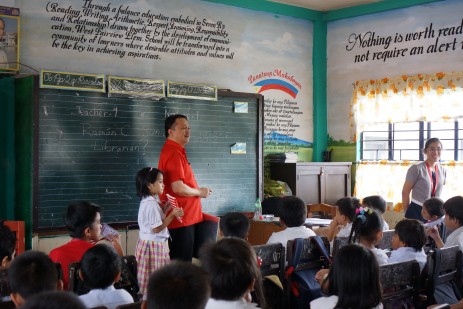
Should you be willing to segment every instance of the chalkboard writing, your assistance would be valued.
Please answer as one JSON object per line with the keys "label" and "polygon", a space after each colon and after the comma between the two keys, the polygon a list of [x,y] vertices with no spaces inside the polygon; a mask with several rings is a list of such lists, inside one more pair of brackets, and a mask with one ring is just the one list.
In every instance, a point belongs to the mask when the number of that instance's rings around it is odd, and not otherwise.
{"label": "chalkboard writing", "polygon": [[100,92],[105,92],[105,78],[104,74],[87,74],[64,72],[58,72],[52,71],[42,70],[40,76],[40,87],[43,88],[66,89],[73,90],[89,91]]}
{"label": "chalkboard writing", "polygon": [[[138,170],[147,166],[157,167],[160,151],[165,141],[164,130],[164,118],[175,113],[185,114],[189,119],[191,130],[190,142],[186,146],[187,155],[199,185],[211,187],[214,193],[207,199],[202,199],[203,211],[215,215],[221,215],[230,211],[252,211],[256,197],[262,196],[262,109],[263,99],[261,95],[220,91],[217,102],[213,104],[206,100],[191,100],[167,97],[159,101],[135,98],[108,97],[104,94],[50,89],[39,89],[39,101],[37,109],[39,123],[36,135],[37,187],[34,191],[34,230],[59,228],[64,225],[63,216],[67,206],[74,200],[88,200],[103,207],[102,220],[108,223],[122,223],[137,221],[139,201],[135,191],[135,175]],[[246,143],[246,154],[234,155],[230,153],[230,146],[238,142]],[[235,100],[248,103],[248,113],[233,113]]]}
{"label": "chalkboard writing", "polygon": [[108,93],[111,97],[112,94],[123,94],[135,96],[156,97],[165,97],[165,84],[163,80],[155,80],[141,79],[120,77],[112,76],[108,76]]}
{"label": "chalkboard writing", "polygon": [[168,97],[187,98],[196,99],[213,100],[217,100],[217,86],[211,86],[194,84],[169,81],[168,82]]}

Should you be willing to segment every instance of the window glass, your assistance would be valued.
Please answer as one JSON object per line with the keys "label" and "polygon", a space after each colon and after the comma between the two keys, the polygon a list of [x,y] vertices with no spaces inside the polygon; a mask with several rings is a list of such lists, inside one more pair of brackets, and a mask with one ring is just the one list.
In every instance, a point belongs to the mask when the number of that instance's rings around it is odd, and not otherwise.
{"label": "window glass", "polygon": [[388,142],[389,138],[388,127],[388,123],[384,124],[378,124],[370,126],[367,131],[363,132],[362,141],[362,160],[388,160]]}

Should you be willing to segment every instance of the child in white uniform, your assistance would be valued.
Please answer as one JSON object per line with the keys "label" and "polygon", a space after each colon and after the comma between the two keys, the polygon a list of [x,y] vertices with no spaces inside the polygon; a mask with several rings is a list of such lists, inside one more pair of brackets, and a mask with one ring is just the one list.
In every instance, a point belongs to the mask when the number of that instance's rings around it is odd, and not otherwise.
{"label": "child in white uniform", "polygon": [[159,195],[164,191],[163,175],[161,171],[155,168],[146,167],[137,172],[136,182],[137,194],[141,200],[138,214],[139,238],[136,247],[135,254],[137,262],[137,277],[139,282],[140,292],[146,297],[147,286],[149,276],[157,269],[162,267],[170,262],[168,241],[169,235],[167,227],[174,218],[183,216],[183,210],[180,208],[173,208],[171,212],[166,216],[160,206]]}
{"label": "child in white uniform", "polygon": [[427,237],[423,225],[420,221],[413,219],[404,219],[396,224],[392,240],[392,246],[393,250],[389,259],[390,263],[412,260],[416,260],[420,266],[420,270],[422,271],[427,261],[427,257],[423,249],[423,247],[427,241]]}

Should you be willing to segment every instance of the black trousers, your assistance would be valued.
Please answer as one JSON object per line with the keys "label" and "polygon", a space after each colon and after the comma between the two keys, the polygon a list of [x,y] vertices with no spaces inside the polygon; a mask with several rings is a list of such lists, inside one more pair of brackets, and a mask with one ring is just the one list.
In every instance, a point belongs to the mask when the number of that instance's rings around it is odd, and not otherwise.
{"label": "black trousers", "polygon": [[189,226],[171,229],[169,231],[171,238],[169,241],[170,257],[172,260],[176,259],[191,262],[193,255],[195,246],[196,232],[195,234],[197,224]]}
{"label": "black trousers", "polygon": [[422,216],[421,212],[423,207],[413,202],[411,202],[405,213],[405,218],[412,219],[416,219],[422,222],[426,222]]}

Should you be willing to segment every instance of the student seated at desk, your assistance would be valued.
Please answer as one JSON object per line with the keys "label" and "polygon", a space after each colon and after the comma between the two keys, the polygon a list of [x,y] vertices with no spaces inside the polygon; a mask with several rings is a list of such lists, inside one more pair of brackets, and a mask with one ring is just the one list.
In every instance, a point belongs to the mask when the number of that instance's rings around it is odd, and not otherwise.
{"label": "student seated at desk", "polygon": [[326,236],[331,243],[336,236],[341,237],[349,237],[352,227],[352,223],[356,216],[356,211],[360,206],[360,202],[357,198],[353,197],[345,197],[338,200],[335,205],[338,206],[338,213],[332,221],[328,229],[327,235]]}
{"label": "student seated at desk", "polygon": [[415,260],[419,263],[420,271],[422,271],[427,261],[427,257],[423,249],[423,247],[427,241],[427,237],[423,226],[420,221],[413,219],[404,219],[396,224],[392,240],[392,246],[393,250],[389,259],[389,263],[393,263],[411,260]]}
{"label": "student seated at desk", "polygon": [[295,196],[288,196],[280,199],[278,209],[280,216],[280,223],[285,229],[279,232],[274,232],[267,241],[267,244],[280,243],[286,248],[287,242],[297,238],[307,238],[316,235],[314,231],[304,226],[307,215],[307,207],[301,199]]}
{"label": "student seated at desk", "polygon": [[220,219],[219,225],[220,235],[223,237],[234,237],[243,239],[247,241],[250,228],[250,223],[248,218],[244,214],[237,212],[228,213]]}
{"label": "student seated at desk", "polygon": [[86,285],[91,289],[89,293],[79,296],[80,300],[89,308],[100,306],[105,306],[109,309],[113,309],[120,305],[128,304],[134,302],[133,298],[125,289],[114,289],[114,283],[119,281],[121,274],[122,262],[120,257],[113,248],[104,244],[99,244],[89,249],[83,256],[81,262],[81,267],[79,275]]}
{"label": "student seated at desk", "polygon": [[446,229],[450,231],[450,233],[445,242],[445,246],[437,227],[435,226],[427,229],[428,235],[434,240],[436,245],[438,248],[455,246],[458,245],[463,252],[463,196],[454,196],[446,201],[443,206],[445,213],[445,217],[444,222]]}

